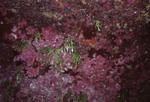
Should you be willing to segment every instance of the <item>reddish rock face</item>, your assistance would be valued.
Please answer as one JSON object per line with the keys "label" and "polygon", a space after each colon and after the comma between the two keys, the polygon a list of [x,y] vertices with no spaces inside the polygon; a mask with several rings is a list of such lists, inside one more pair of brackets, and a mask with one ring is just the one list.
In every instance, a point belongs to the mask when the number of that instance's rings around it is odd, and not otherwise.
{"label": "reddish rock face", "polygon": [[113,0],[115,1],[107,0],[50,0],[28,0],[24,1],[16,0],[1,0],[0,7],[0,87],[0,101],[3,102],[126,102],[149,102],[149,93],[150,65],[150,47],[149,43],[150,39],[150,22],[149,13],[150,8],[148,0],[139,1],[141,0]]}

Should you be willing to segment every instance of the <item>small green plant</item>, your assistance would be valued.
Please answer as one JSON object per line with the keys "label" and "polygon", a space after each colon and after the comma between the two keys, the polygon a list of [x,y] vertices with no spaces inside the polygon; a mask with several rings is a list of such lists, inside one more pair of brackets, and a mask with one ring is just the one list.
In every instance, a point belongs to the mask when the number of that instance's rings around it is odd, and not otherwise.
{"label": "small green plant", "polygon": [[39,41],[41,39],[41,35],[39,31],[37,31],[35,35],[35,43],[38,43],[38,39]]}
{"label": "small green plant", "polygon": [[69,52],[70,52],[72,57],[72,60],[75,65],[75,67],[76,69],[79,64],[81,59],[80,55],[75,48],[74,45],[73,41],[69,38],[67,38],[65,42],[64,46],[68,53]]}
{"label": "small green plant", "polygon": [[[49,47],[44,47],[40,49],[39,53],[41,57],[42,62],[41,60],[42,64],[43,62],[44,59],[45,66],[46,64],[46,67],[49,63],[49,62],[54,54],[55,53],[54,50]],[[43,57],[45,53],[45,58],[43,59]]]}
{"label": "small green plant", "polygon": [[52,48],[49,46],[41,48],[41,51],[40,49],[39,53],[41,57],[41,61],[43,64],[44,62],[46,66],[50,64],[51,59],[53,58],[53,64],[55,68],[57,68],[58,71],[61,67],[62,69],[63,62],[62,57],[61,59],[60,53],[65,53],[66,56],[67,53],[71,55],[71,58],[70,58],[72,61],[74,65],[75,63],[75,67],[76,69],[78,65],[79,65],[81,57],[80,56],[80,55],[75,48],[73,42],[70,38],[67,38],[64,43],[64,45],[60,48]]}
{"label": "small green plant", "polygon": [[78,102],[88,102],[87,95],[85,92],[82,92],[80,95],[80,100],[79,98]]}
{"label": "small green plant", "polygon": [[74,52],[73,54],[72,52],[72,58],[74,65],[75,63],[75,68],[77,68],[77,67],[80,63],[81,58],[79,53],[78,52]]}
{"label": "small green plant", "polygon": [[40,54],[47,53],[51,50],[50,47],[44,47],[40,49]]}
{"label": "small green plant", "polygon": [[101,22],[97,20],[95,20],[95,25],[99,32],[101,31]]}
{"label": "small green plant", "polygon": [[45,54],[44,62],[46,66],[50,64],[49,63],[52,57],[54,58],[54,62],[55,68],[58,68],[59,65],[59,68],[62,64],[61,63],[61,57],[60,59],[59,55],[61,51],[60,48],[56,49],[57,48],[53,48],[53,49],[49,47],[45,47],[41,49],[39,53],[40,53],[41,57],[41,60],[43,60],[43,54]]}
{"label": "small green plant", "polygon": [[27,47],[29,44],[28,42],[18,41],[20,42],[16,41],[15,40],[14,45],[15,49],[19,49],[24,51]]}
{"label": "small green plant", "polygon": [[70,52],[68,51],[73,52],[75,48],[73,44],[73,41],[69,38],[68,37],[65,41],[64,46],[67,52]]}
{"label": "small green plant", "polygon": [[17,78],[16,79],[18,84],[21,83],[21,82],[23,78],[24,77],[22,73],[18,73],[17,76]]}
{"label": "small green plant", "polygon": [[[54,56],[55,57],[55,61],[54,62],[55,68],[61,67],[62,63],[61,59],[59,55],[61,51],[58,47],[58,49],[55,49],[53,57]],[[58,70],[59,70],[59,69],[58,68]]]}
{"label": "small green plant", "polygon": [[22,67],[18,66],[16,68],[17,77],[16,75],[16,80],[17,84],[20,84],[23,78],[24,78],[24,74],[21,72],[21,68]]}

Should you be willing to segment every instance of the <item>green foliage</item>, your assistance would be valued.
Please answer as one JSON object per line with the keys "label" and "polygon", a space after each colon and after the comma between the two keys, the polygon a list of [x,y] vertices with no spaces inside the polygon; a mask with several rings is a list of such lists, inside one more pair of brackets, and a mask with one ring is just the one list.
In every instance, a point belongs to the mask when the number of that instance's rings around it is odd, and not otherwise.
{"label": "green foliage", "polygon": [[65,41],[64,46],[68,53],[68,51],[69,51],[73,52],[75,48],[73,44],[73,41],[69,38],[68,37]]}
{"label": "green foliage", "polygon": [[[50,64],[49,63],[52,57],[55,59],[54,62],[55,68],[56,68],[60,67],[61,63],[61,57],[60,59],[59,55],[61,51],[58,47],[58,49],[55,48],[53,49],[49,47],[45,47],[41,49],[40,52],[39,52],[41,56],[41,60],[45,60],[44,61],[44,62],[46,66]],[[44,55],[42,54],[46,54],[45,58],[43,59],[43,58]]]}
{"label": "green foliage", "polygon": [[15,49],[19,49],[25,51],[25,50],[29,44],[28,42],[18,41],[20,42],[16,41],[14,43]]}
{"label": "green foliage", "polygon": [[44,47],[40,49],[39,53],[42,54],[51,52],[53,50],[49,47]]}
{"label": "green foliage", "polygon": [[80,63],[81,58],[79,53],[78,52],[74,52],[73,54],[72,52],[72,58],[74,65],[75,63],[75,68],[77,68],[77,67]]}
{"label": "green foliage", "polygon": [[[41,57],[42,63],[45,63],[46,66],[49,65],[51,59],[53,58],[54,61],[53,62],[54,67],[58,69],[58,71],[60,67],[61,68],[63,64],[63,61],[61,57],[60,58],[60,54],[61,52],[65,54],[66,55],[68,53],[72,54],[71,55],[71,59],[76,68],[77,68],[78,64],[79,65],[81,57],[80,56],[80,55],[75,48],[73,42],[70,38],[67,38],[64,43],[64,44],[65,45],[60,48],[51,48],[50,46],[41,48],[39,52],[39,53]],[[42,62],[43,61],[45,62]]]}
{"label": "green foliage", "polygon": [[101,32],[101,22],[97,20],[95,20],[95,25],[99,32],[100,30]]}
{"label": "green foliage", "polygon": [[[44,47],[40,49],[39,53],[41,57],[42,62],[41,60],[42,64],[44,59],[45,66],[46,64],[46,67],[49,62],[52,56],[53,54],[54,56],[54,50],[49,47]],[[46,54],[45,58],[43,59],[44,54]]]}
{"label": "green foliage", "polygon": [[21,72],[21,68],[22,67],[18,66],[16,68],[17,77],[16,75],[16,80],[17,84],[20,84],[23,78],[24,78],[24,74]]}
{"label": "green foliage", "polygon": [[54,65],[55,63],[55,68],[61,67],[62,64],[61,59],[59,55],[60,53],[60,49],[55,49],[55,53],[54,54],[55,58]]}
{"label": "green foliage", "polygon": [[24,76],[22,76],[24,75],[20,73],[17,75],[17,79],[16,79],[18,84],[21,83],[22,80]]}
{"label": "green foliage", "polygon": [[37,31],[35,35],[35,43],[38,43],[38,39],[39,41],[41,39],[41,35],[39,31]]}
{"label": "green foliage", "polygon": [[80,100],[79,98],[78,102],[88,102],[87,96],[86,93],[82,92],[80,95]]}
{"label": "green foliage", "polygon": [[73,41],[69,38],[67,38],[64,44],[64,46],[68,53],[69,52],[70,52],[72,57],[72,59],[71,59],[75,65],[75,67],[76,69],[79,64],[81,59],[80,55],[75,48],[74,45]]}

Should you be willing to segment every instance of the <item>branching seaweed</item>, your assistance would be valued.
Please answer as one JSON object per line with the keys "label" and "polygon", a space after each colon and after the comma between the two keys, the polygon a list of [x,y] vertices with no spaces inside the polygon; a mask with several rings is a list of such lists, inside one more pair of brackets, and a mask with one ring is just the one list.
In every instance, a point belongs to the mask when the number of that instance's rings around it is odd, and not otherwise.
{"label": "branching seaweed", "polygon": [[78,52],[74,52],[73,54],[72,52],[72,58],[74,65],[75,63],[75,68],[77,68],[77,67],[80,63],[81,58],[79,53]]}
{"label": "branching seaweed", "polygon": [[39,41],[41,39],[41,35],[39,31],[37,31],[35,35],[35,43],[38,43],[38,39]]}
{"label": "branching seaweed", "polygon": [[95,25],[99,32],[101,31],[101,22],[97,20],[95,20]]}
{"label": "branching seaweed", "polygon": [[74,52],[75,47],[74,46],[73,41],[69,38],[67,38],[64,44],[65,50],[66,48],[67,54],[70,50],[70,52]]}
{"label": "branching seaweed", "polygon": [[[40,53],[41,57],[41,60],[44,60],[45,65],[46,65],[46,66],[50,64],[50,60],[51,60],[53,56],[54,59],[54,64],[55,68],[56,68],[60,67],[61,63],[61,57],[60,59],[59,55],[61,51],[60,49],[55,49],[57,48],[52,49],[51,47],[45,47],[41,49],[39,53]],[[46,54],[45,55],[44,59],[43,58],[44,55],[42,54]]]}
{"label": "branching seaweed", "polygon": [[[60,53],[64,53],[66,55],[67,53],[71,55],[71,58],[70,58],[73,63],[75,66],[76,69],[78,65],[79,65],[81,57],[80,56],[80,55],[75,48],[73,42],[70,38],[67,38],[64,43],[64,45],[60,48],[52,48],[49,46],[41,48],[41,51],[40,49],[39,53],[41,57],[41,62],[46,64],[45,65],[45,66],[49,65],[51,60],[52,60],[52,64],[53,64],[55,68],[57,68],[58,71],[61,67],[62,69],[63,61],[61,57],[60,58]],[[53,61],[52,59],[53,57]]]}

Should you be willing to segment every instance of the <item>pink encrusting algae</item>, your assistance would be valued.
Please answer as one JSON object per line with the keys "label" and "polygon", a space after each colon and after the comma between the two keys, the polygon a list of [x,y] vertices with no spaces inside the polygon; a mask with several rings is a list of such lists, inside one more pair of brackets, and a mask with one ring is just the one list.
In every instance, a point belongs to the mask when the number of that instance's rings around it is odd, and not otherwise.
{"label": "pink encrusting algae", "polygon": [[[5,102],[149,102],[148,92],[150,83],[150,72],[149,68],[150,64],[150,47],[149,42],[150,38],[149,33],[149,26],[150,21],[149,14],[150,5],[148,0],[143,1],[137,0],[113,0],[115,1],[107,0],[54,0],[50,1],[44,0],[38,0],[36,1],[32,0],[19,2],[19,0],[7,2],[8,0],[2,0],[0,11],[0,27],[2,40],[0,40],[0,47],[2,47],[0,58],[0,75],[3,79],[0,79],[0,101]],[[9,4],[10,8],[7,7]]]}

